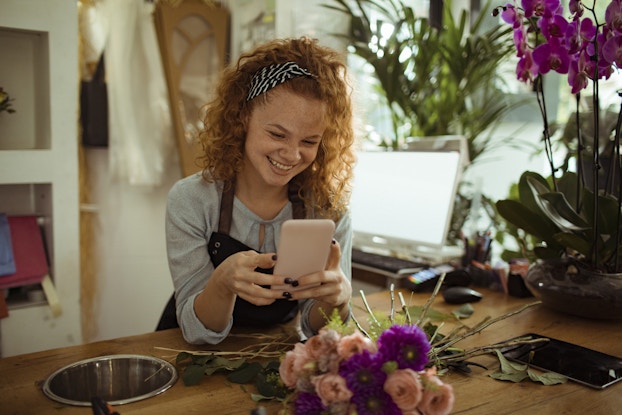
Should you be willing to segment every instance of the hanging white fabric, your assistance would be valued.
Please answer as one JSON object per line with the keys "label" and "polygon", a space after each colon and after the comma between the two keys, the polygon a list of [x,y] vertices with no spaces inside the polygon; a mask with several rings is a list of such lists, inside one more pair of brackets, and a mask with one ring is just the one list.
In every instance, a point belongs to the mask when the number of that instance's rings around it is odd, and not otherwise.
{"label": "hanging white fabric", "polygon": [[105,48],[106,72],[108,89],[109,127],[109,167],[112,178],[134,185],[159,185],[164,177],[166,166],[177,154],[174,147],[175,141],[171,122],[167,89],[152,17],[153,3],[142,0],[103,0],[98,5],[107,23],[107,40]]}

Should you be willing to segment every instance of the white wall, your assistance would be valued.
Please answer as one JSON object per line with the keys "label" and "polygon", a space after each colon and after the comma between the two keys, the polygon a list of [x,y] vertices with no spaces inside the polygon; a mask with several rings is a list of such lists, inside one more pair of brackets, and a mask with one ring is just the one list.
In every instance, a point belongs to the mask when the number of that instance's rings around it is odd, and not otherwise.
{"label": "white wall", "polygon": [[95,208],[96,260],[99,265],[97,272],[97,292],[95,308],[95,338],[85,340],[93,341],[154,331],[161,313],[173,290],[166,257],[164,226],[166,196],[169,188],[181,176],[178,165],[168,165],[166,180],[158,187],[136,186],[112,181],[108,172],[109,149],[86,149],[86,156],[91,178],[92,203]]}

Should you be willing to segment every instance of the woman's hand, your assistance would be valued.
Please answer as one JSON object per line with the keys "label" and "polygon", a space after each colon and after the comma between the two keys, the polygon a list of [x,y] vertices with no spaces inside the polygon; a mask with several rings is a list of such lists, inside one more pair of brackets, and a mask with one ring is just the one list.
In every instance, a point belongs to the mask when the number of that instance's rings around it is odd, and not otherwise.
{"label": "woman's hand", "polygon": [[[327,264],[324,271],[319,272],[303,276],[298,279],[298,288],[291,292],[291,298],[295,300],[308,298],[312,298],[332,308],[341,308],[348,305],[352,294],[352,288],[350,282],[340,267],[341,252],[339,243],[334,240],[331,247]],[[303,287],[309,286],[308,289]]]}
{"label": "woman's hand", "polygon": [[[215,270],[207,284],[232,295],[237,296],[257,306],[269,305],[277,299],[282,297],[283,293],[263,287],[261,287],[275,284],[283,284],[282,278],[278,278],[271,275],[262,273],[255,271],[256,268],[272,268],[275,264],[275,260],[276,256],[272,253],[260,254],[254,251],[243,251],[230,256],[221,263]],[[212,288],[206,286],[206,289]]]}

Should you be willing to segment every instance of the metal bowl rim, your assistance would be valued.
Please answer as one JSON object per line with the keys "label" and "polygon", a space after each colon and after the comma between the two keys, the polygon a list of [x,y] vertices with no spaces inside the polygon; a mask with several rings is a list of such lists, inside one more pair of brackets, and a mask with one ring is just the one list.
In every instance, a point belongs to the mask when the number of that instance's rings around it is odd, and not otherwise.
{"label": "metal bowl rim", "polygon": [[177,370],[174,365],[167,361],[153,356],[134,354],[114,354],[84,359],[67,365],[60,368],[55,371],[46,378],[43,384],[42,389],[44,394],[51,399],[61,403],[77,406],[92,406],[91,402],[83,401],[78,401],[64,398],[54,393],[50,388],[51,380],[57,375],[66,370],[82,365],[99,361],[113,360],[134,359],[150,361],[158,363],[162,365],[164,370],[168,370],[171,374],[171,379],[161,387],[154,390],[148,393],[125,399],[109,401],[109,405],[120,405],[142,400],[155,396],[167,390],[174,385],[178,378]]}

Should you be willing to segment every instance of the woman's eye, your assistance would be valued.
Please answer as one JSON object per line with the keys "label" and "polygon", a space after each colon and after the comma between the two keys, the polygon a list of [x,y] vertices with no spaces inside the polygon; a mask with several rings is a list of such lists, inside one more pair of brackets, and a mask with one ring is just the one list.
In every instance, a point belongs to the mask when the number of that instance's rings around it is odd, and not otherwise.
{"label": "woman's eye", "polygon": [[281,138],[279,139],[285,138],[285,135],[281,133],[272,131],[268,133],[272,136],[276,138]]}

